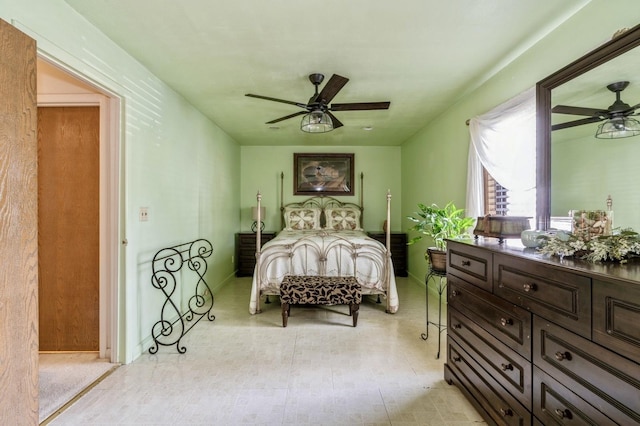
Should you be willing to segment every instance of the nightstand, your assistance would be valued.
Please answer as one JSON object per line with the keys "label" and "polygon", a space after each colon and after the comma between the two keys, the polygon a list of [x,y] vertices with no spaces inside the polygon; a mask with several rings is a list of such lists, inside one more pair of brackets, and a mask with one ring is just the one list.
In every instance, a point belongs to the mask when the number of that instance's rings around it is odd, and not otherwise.
{"label": "nightstand", "polygon": [[[236,234],[236,268],[237,266],[236,276],[240,277],[245,276],[252,276],[253,274],[256,262],[255,256],[256,246],[256,233],[250,232],[244,232]],[[263,244],[274,238],[276,234],[275,232],[261,232],[261,243]]]}
{"label": "nightstand", "polygon": [[[395,275],[404,277],[408,276],[407,255],[407,234],[403,233],[390,233],[390,246]],[[368,236],[386,245],[386,234],[382,232],[369,232]]]}

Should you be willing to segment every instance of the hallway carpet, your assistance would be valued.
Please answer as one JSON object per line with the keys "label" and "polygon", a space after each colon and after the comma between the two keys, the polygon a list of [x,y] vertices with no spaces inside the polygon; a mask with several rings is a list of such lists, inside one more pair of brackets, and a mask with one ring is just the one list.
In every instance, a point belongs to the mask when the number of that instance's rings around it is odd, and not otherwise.
{"label": "hallway carpet", "polygon": [[84,353],[71,353],[61,352],[59,353],[40,353],[39,358],[39,421],[42,422],[70,401],[107,372],[118,366],[98,358],[97,353],[88,352]]}

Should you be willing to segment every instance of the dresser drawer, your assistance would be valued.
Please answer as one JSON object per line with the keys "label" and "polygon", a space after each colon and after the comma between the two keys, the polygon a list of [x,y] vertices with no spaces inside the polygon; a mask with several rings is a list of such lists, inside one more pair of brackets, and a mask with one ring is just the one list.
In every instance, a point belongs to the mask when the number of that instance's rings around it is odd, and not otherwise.
{"label": "dresser drawer", "polygon": [[538,368],[534,366],[534,398],[533,413],[540,422],[545,425],[611,425],[615,423],[609,418]]}
{"label": "dresser drawer", "polygon": [[535,365],[562,383],[583,399],[620,424],[633,424],[640,423],[640,365],[576,335],[559,326],[534,316],[533,360]]}
{"label": "dresser drawer", "polygon": [[472,284],[490,292],[492,291],[492,254],[485,250],[465,244],[447,241],[447,272],[463,279]]}
{"label": "dresser drawer", "polygon": [[640,363],[640,285],[616,281],[605,281],[593,280],[593,340],[602,345]]}
{"label": "dresser drawer", "polygon": [[574,273],[550,267],[543,264],[500,254],[495,254],[494,259],[494,274],[495,280],[494,293],[534,313],[557,323],[587,338],[591,338],[591,279]]}
{"label": "dresser drawer", "polygon": [[479,406],[484,410],[484,414],[497,424],[502,425],[515,425],[522,426],[531,424],[531,413],[524,407],[510,394],[504,389],[488,374],[482,368],[474,359],[470,356],[452,339],[447,338],[447,364],[455,377],[451,379],[455,383],[464,386],[469,393],[475,398]]}
{"label": "dresser drawer", "polygon": [[448,311],[448,335],[461,345],[470,356],[475,360],[497,381],[521,403],[526,407],[530,406],[532,402],[531,387],[532,383],[531,370],[531,363],[501,342],[455,309],[450,307]]}
{"label": "dresser drawer", "polygon": [[525,310],[514,305],[472,285],[454,276],[449,275],[447,284],[448,296],[448,304],[472,320],[507,346],[529,360],[531,359],[531,314]]}

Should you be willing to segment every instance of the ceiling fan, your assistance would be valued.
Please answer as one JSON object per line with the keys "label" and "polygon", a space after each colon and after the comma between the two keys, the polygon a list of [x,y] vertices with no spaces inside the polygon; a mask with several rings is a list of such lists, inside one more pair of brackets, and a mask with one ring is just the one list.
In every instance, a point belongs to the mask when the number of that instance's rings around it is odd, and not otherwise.
{"label": "ceiling fan", "polygon": [[246,96],[294,105],[305,110],[282,117],[267,122],[266,124],[272,124],[298,116],[309,114],[320,114],[325,113],[330,117],[333,125],[333,129],[343,126],[342,122],[331,113],[341,111],[366,110],[380,110],[389,108],[391,102],[372,102],[350,103],[335,103],[328,105],[331,101],[350,79],[334,74],[319,93],[318,88],[324,79],[324,75],[319,73],[314,73],[309,75],[309,79],[315,88],[315,92],[310,98],[306,104],[259,95],[251,94],[246,94]]}
{"label": "ceiling fan", "polygon": [[621,81],[607,85],[607,89],[616,94],[616,101],[606,109],[598,109],[572,106],[558,105],[551,109],[553,113],[587,116],[587,118],[552,125],[552,130],[558,130],[601,121],[606,120],[617,121],[622,121],[626,117],[633,115],[638,108],[640,108],[640,103],[632,106],[622,101],[620,95],[623,90],[629,85],[629,81]]}

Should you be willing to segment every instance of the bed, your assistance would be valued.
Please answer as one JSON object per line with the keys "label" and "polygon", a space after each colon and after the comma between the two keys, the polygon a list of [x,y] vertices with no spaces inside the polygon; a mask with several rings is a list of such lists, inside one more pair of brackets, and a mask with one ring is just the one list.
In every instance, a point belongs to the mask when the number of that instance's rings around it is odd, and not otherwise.
{"label": "bed", "polygon": [[[387,226],[387,241],[385,245],[369,237],[362,228],[362,207],[353,203],[343,203],[333,197],[312,197],[301,202],[281,206],[283,221],[283,230],[273,239],[261,246],[259,230],[256,240],[256,265],[253,276],[249,310],[251,314],[261,313],[260,302],[262,297],[280,296],[280,285],[285,275],[325,276],[355,276],[361,286],[363,295],[373,295],[386,300],[386,313],[397,313],[399,303],[389,244],[390,233]],[[390,224],[390,203],[391,195],[387,193],[387,224]],[[257,201],[257,212],[260,212],[261,196],[258,192]]]}

